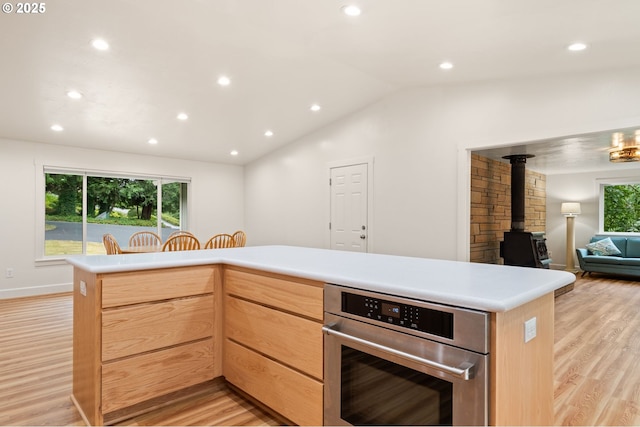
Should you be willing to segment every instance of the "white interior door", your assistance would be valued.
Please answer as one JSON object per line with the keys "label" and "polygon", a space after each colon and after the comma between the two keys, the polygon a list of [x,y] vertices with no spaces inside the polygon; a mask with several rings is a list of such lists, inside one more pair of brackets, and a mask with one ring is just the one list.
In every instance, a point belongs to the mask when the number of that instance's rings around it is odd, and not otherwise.
{"label": "white interior door", "polygon": [[368,228],[367,220],[368,216],[368,164],[360,164],[331,168],[330,181],[331,190],[330,237],[330,247],[333,249],[362,252],[367,252]]}

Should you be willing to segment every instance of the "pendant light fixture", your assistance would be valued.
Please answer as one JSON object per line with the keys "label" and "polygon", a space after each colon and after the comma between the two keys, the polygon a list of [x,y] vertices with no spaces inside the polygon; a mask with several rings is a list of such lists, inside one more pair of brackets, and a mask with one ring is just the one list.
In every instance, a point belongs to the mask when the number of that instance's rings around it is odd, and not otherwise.
{"label": "pendant light fixture", "polygon": [[622,132],[616,132],[612,134],[611,147],[609,154],[609,160],[616,163],[623,162],[631,162],[640,161],[640,129],[635,131],[634,136],[627,136]]}

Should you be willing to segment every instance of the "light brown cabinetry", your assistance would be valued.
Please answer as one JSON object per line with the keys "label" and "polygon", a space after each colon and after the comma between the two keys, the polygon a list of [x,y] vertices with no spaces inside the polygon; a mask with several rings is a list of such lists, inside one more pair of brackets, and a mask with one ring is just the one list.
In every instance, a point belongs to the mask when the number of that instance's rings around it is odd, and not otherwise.
{"label": "light brown cabinetry", "polygon": [[215,345],[221,320],[221,310],[214,297],[221,285],[220,266],[202,266],[106,274],[92,274],[76,269],[74,273],[74,351],[73,400],[87,422],[93,425],[104,424],[106,415],[138,403],[212,379],[221,374],[221,347]]}
{"label": "light brown cabinetry", "polygon": [[[554,292],[550,293],[506,312],[491,313],[490,384],[490,425],[554,425],[553,394],[554,298]],[[537,329],[536,337],[526,343],[524,337],[524,323],[536,317]]]}
{"label": "light brown cabinetry", "polygon": [[230,267],[226,267],[224,275],[224,332],[225,336],[223,374],[229,382],[295,423],[301,425],[323,425],[323,346],[322,324],[323,316],[323,283],[302,279]]}
{"label": "light brown cabinetry", "polygon": [[[227,381],[292,422],[301,425],[323,425],[323,283],[304,279],[230,266],[210,265],[102,274],[90,273],[78,268],[74,270],[73,399],[86,422],[92,425],[104,424],[133,405],[224,375]],[[553,337],[554,301],[553,292],[507,312],[491,313],[490,384],[490,425],[549,425],[553,423]],[[524,343],[524,321],[537,318],[537,337]]]}

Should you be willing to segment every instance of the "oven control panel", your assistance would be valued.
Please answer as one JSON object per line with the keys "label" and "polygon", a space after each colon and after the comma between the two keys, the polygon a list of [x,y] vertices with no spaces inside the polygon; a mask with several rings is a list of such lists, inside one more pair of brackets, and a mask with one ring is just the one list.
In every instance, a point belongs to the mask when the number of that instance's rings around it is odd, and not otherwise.
{"label": "oven control panel", "polygon": [[450,339],[453,339],[453,313],[422,307],[390,301],[378,298],[345,292],[342,292],[342,311],[354,315],[427,333]]}

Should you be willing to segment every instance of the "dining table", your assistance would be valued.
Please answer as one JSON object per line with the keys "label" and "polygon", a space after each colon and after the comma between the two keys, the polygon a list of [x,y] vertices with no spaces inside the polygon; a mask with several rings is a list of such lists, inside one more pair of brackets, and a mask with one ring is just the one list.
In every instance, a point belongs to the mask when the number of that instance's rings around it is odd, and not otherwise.
{"label": "dining table", "polygon": [[122,254],[148,253],[157,252],[162,252],[162,245],[143,245],[141,246],[134,246],[122,247],[121,250]]}

